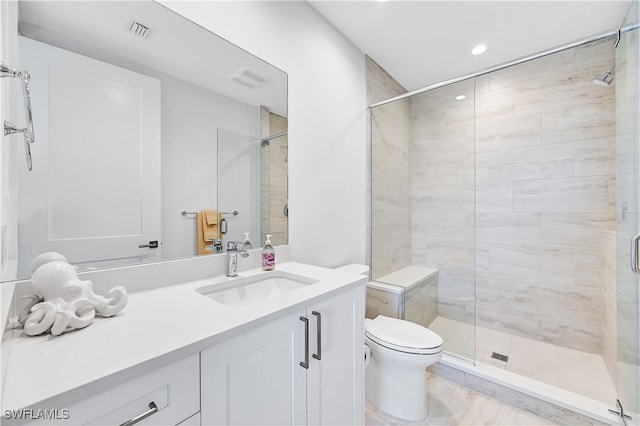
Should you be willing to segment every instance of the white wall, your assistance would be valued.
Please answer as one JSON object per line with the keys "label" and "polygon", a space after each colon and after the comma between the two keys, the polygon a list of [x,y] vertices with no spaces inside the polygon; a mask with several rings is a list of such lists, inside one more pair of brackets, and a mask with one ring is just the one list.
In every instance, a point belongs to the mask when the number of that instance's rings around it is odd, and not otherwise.
{"label": "white wall", "polygon": [[287,72],[289,85],[289,195],[290,242],[293,260],[331,267],[354,262],[364,263],[366,246],[366,134],[365,66],[364,55],[305,2],[219,2],[161,1],[166,6]]}
{"label": "white wall", "polygon": [[[17,220],[15,211],[16,201],[15,183],[16,169],[14,159],[19,158],[15,154],[17,147],[24,149],[22,145],[24,140],[22,135],[15,135],[5,136],[1,135],[0,140],[0,189],[1,216],[0,223],[3,230],[0,234],[0,243],[3,263],[2,276],[3,280],[15,278],[15,271],[17,252],[17,241],[15,234]],[[0,61],[10,66],[17,66],[16,48],[17,44],[17,6],[15,2],[1,1],[0,6]],[[16,107],[16,98],[20,82],[13,78],[1,78],[0,83],[0,115],[2,121],[7,120],[20,127],[24,125],[24,116],[20,117],[19,122]],[[9,336],[5,334],[6,321],[13,303],[14,283],[1,283],[0,288],[0,340]],[[12,340],[8,339],[0,344],[0,401],[2,400],[1,389],[3,389],[8,360]],[[6,266],[11,263],[11,267]]]}
{"label": "white wall", "polygon": [[[235,209],[241,212],[241,220],[252,220],[259,224],[259,208],[251,211],[239,202],[230,207],[219,203],[218,184],[218,154],[217,150],[218,130],[222,129],[257,137],[259,133],[258,108],[240,102],[179,79],[164,75],[159,76],[162,80],[162,236],[163,243],[162,252],[164,260],[197,255],[197,234],[195,215],[181,216],[181,210],[194,211],[206,209]],[[255,232],[235,222],[229,228],[237,231],[237,239],[245,232]],[[243,190],[235,190],[242,198],[248,198]],[[259,197],[254,202],[259,204]],[[251,200],[243,200],[246,204]]]}

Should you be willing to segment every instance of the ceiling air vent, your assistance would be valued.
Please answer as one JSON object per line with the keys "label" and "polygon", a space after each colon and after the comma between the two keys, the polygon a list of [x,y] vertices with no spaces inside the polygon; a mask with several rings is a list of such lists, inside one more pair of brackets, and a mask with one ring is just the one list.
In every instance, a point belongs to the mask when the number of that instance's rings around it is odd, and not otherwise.
{"label": "ceiling air vent", "polygon": [[150,30],[148,29],[150,28],[138,22],[134,21],[132,21],[129,30],[131,33],[141,38],[145,38],[148,34]]}
{"label": "ceiling air vent", "polygon": [[245,67],[243,67],[229,76],[229,79],[251,89],[255,89],[265,83],[266,79],[255,73]]}

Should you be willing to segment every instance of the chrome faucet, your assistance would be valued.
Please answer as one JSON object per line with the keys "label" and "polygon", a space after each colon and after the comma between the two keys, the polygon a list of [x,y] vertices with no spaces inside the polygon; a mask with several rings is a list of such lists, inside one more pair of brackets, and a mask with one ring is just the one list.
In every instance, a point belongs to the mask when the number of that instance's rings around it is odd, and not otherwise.
{"label": "chrome faucet", "polygon": [[240,254],[244,259],[250,255],[247,250],[242,249],[238,249],[238,243],[231,241],[227,242],[227,254],[228,252],[227,261],[227,272],[226,276],[231,277],[237,277],[237,255]]}

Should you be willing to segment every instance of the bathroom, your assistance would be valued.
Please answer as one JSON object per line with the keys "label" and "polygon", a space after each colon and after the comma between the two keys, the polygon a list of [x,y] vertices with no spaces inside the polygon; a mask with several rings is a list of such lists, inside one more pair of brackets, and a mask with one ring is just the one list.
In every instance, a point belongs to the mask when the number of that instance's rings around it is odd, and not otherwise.
{"label": "bathroom", "polygon": [[[292,213],[288,220],[288,245],[296,262],[333,268],[348,263],[369,263],[375,280],[393,271],[380,272],[375,250],[390,249],[389,244],[400,240],[400,232],[376,234],[375,218],[370,219],[368,190],[370,173],[368,163],[370,133],[366,105],[387,99],[401,93],[388,93],[372,99],[367,97],[367,68],[375,67],[358,48],[306,3],[243,3],[222,2],[180,3],[165,2],[169,8],[272,64],[288,74],[289,146],[288,150],[289,202]],[[444,329],[440,330],[445,342],[445,350],[471,363],[484,345],[488,348],[483,329],[505,332],[506,317],[526,317],[533,313],[527,310],[508,311],[522,295],[514,288],[492,287],[505,282],[482,281],[480,266],[491,259],[490,244],[499,249],[514,234],[529,238],[543,227],[544,211],[522,212],[522,221],[495,230],[496,224],[491,215],[502,214],[499,189],[507,184],[504,176],[490,174],[506,171],[481,162],[490,160],[490,148],[481,146],[483,140],[476,134],[464,158],[448,158],[452,161],[470,162],[470,181],[464,181],[471,189],[463,194],[476,202],[424,213],[425,222],[440,220],[443,228],[438,229],[441,242],[448,235],[458,242],[465,240],[472,243],[462,257],[478,269],[471,281],[455,280],[467,286],[463,289],[439,287],[435,302],[441,317],[477,327],[461,348],[447,347]],[[482,77],[456,83],[450,88],[457,96],[464,93],[466,103],[444,103],[452,108],[463,104],[472,108],[484,96]],[[595,74],[608,71],[611,67],[599,67],[605,63],[613,65],[613,50],[584,82],[597,98],[606,93],[613,99],[613,86],[617,88],[622,76],[617,74],[611,87],[603,89],[590,83]],[[486,315],[488,300],[496,298],[503,300],[505,312],[497,328]],[[409,246],[437,239],[430,228],[421,229],[426,235],[419,235],[412,230],[414,217],[407,215]],[[598,293],[598,301],[591,300],[587,308],[575,307],[576,315],[593,316],[597,303],[607,299]],[[587,257],[582,259],[586,266],[599,262],[590,257],[600,247],[589,234]],[[416,104],[422,95],[426,109],[431,98],[439,93],[445,96],[447,88],[443,87],[415,96]],[[572,225],[560,220],[554,224],[564,244],[582,245],[582,241],[567,241],[562,225]],[[438,270],[438,281],[443,284],[447,278],[446,265],[424,264]],[[411,258],[403,265],[416,264],[428,254],[412,250]],[[3,285],[3,311],[12,292],[12,283]],[[477,111],[471,110],[468,119],[480,130],[482,123]],[[560,169],[576,161],[574,157],[568,159],[564,151],[557,162]],[[369,109],[372,115],[400,104],[393,103]],[[608,158],[606,167],[612,166],[610,149],[596,155]],[[482,184],[492,186],[498,193],[480,192]],[[463,227],[458,227],[457,217],[470,217]],[[515,283],[527,299],[526,283]],[[564,267],[565,257],[548,256]],[[190,210],[198,207],[179,203],[176,208]],[[616,395],[612,395],[606,405],[615,408]],[[551,162],[553,158],[536,158],[537,164]],[[451,167],[448,177],[455,179],[457,167]],[[18,157],[23,162],[22,145],[17,145]],[[600,272],[587,269],[576,269],[592,275]],[[547,295],[551,304],[564,302]],[[450,74],[429,84],[456,77]],[[371,219],[373,227],[372,236],[366,225]],[[375,204],[375,181],[370,184]],[[596,294],[596,286],[590,286],[587,293]],[[527,154],[526,147],[520,147],[519,156]],[[536,299],[527,307],[537,310]],[[586,208],[579,214],[597,213]],[[465,354],[465,348],[474,353],[472,358]],[[554,269],[549,274],[565,277]],[[576,303],[577,295],[571,294],[571,303]],[[382,238],[386,243],[376,244],[376,238]],[[523,335],[508,334],[512,340]],[[510,363],[518,361],[511,353]],[[504,348],[496,348],[495,352],[504,353]],[[575,141],[568,142],[575,151]],[[480,199],[483,195],[497,199]],[[559,337],[546,335],[551,341]],[[499,360],[490,365],[500,367]],[[406,172],[419,173],[407,167]],[[414,206],[407,206],[412,215]],[[589,331],[596,326],[588,323]],[[565,255],[566,246],[559,253]]]}

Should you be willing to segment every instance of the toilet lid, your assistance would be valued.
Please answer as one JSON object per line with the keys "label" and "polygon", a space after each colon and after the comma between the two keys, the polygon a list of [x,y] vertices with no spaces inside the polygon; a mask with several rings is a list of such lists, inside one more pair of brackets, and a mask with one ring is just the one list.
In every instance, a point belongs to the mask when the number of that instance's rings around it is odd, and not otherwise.
{"label": "toilet lid", "polygon": [[369,337],[382,344],[386,343],[400,348],[415,349],[431,349],[440,347],[443,343],[443,339],[437,334],[427,328],[415,323],[399,319],[391,318],[380,315],[373,320],[369,319],[365,320],[365,330]]}

